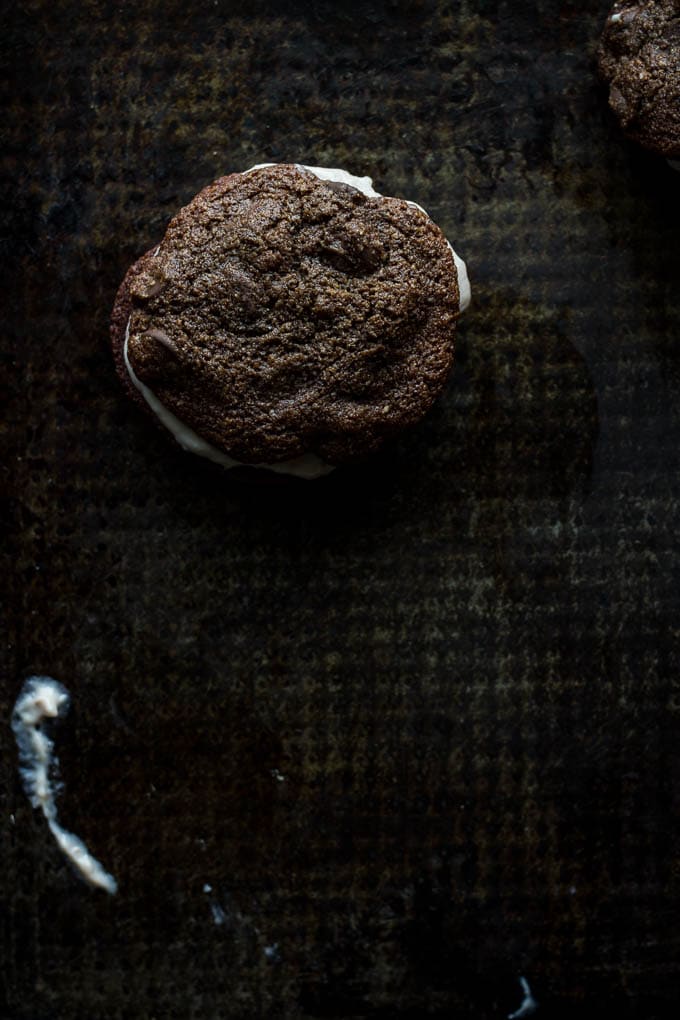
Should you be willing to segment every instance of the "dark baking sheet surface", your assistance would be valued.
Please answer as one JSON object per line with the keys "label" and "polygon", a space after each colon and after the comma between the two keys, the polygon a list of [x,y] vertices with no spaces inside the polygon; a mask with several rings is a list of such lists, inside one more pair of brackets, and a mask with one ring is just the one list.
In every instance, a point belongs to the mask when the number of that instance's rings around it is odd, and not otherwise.
{"label": "dark baking sheet surface", "polygon": [[[504,1017],[519,1006],[525,976],[544,1017],[675,1017],[680,995],[678,548],[680,419],[680,175],[621,139],[594,77],[593,54],[609,2],[484,2],[124,3],[64,2],[7,5],[0,37],[6,71],[1,222],[6,274],[3,356],[5,527],[0,820],[2,864],[0,1016],[9,1020],[254,1017]],[[181,454],[123,398],[107,348],[107,321],[115,290],[128,264],[158,240],[170,215],[213,177],[260,162],[289,160],[345,167],[426,206],[469,262],[475,301],[461,327],[456,368],[448,392],[422,427],[374,463],[309,486],[240,492],[210,466]],[[74,707],[56,736],[65,786],[60,814],[120,880],[117,898],[90,890],[72,874],[19,786],[9,715],[22,681],[35,672],[54,675],[70,688]]]}

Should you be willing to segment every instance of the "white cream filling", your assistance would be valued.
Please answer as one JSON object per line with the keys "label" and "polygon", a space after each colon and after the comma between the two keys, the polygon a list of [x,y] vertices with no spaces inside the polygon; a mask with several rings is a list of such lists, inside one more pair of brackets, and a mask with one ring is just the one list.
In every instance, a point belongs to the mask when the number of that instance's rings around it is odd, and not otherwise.
{"label": "white cream filling", "polygon": [[[277,473],[292,475],[310,480],[330,473],[335,467],[311,452],[298,457],[276,463],[245,464],[230,457],[202,438],[163,405],[153,392],[136,376],[129,360],[128,351],[130,318],[127,323],[123,350],[124,362],[131,380],[151,409],[183,449],[206,458],[228,469],[237,467],[248,466],[264,469]],[[373,189],[371,177],[357,177],[342,169],[306,166],[297,163],[302,169],[307,169],[320,179],[346,184],[357,189],[368,197],[384,197]],[[465,262],[461,259],[447,240],[458,275],[460,312],[464,311],[470,304],[471,290]],[[247,174],[259,169],[277,165],[271,162],[256,165],[243,172]],[[409,205],[428,215],[426,211],[416,203],[408,201]],[[158,255],[159,247],[153,254]]]}
{"label": "white cream filling", "polygon": [[132,382],[161,422],[172,434],[180,446],[187,451],[206,458],[228,469],[245,466],[256,467],[278,473],[293,475],[308,479],[318,478],[334,470],[334,466],[327,463],[313,453],[304,454],[298,457],[276,463],[245,464],[229,456],[205,440],[173,414],[135,374],[128,357],[128,348],[130,321],[128,319],[123,350],[125,365]]}
{"label": "white cream filling", "polygon": [[532,994],[528,981],[524,977],[520,977],[519,979],[523,994],[523,999],[518,1009],[508,1015],[508,1020],[519,1020],[532,1014],[538,1010],[538,1004]]}
{"label": "white cream filling", "polygon": [[51,779],[57,765],[53,742],[42,729],[45,719],[56,719],[68,709],[69,697],[66,687],[49,677],[35,676],[26,681],[14,706],[12,724],[20,754],[20,771],[25,791],[34,807],[40,809],[59,847],[88,883],[113,894],[118,890],[116,881],[89,852],[81,839],[61,827],[58,821],[55,799],[56,790]]}

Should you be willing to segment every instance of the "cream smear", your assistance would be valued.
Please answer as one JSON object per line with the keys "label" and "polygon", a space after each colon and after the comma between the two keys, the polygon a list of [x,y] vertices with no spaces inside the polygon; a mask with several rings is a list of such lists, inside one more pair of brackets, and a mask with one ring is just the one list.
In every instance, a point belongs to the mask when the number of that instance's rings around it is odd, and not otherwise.
{"label": "cream smear", "polygon": [[523,999],[518,1009],[508,1015],[508,1020],[519,1020],[532,1014],[538,1009],[538,1004],[534,998],[527,980],[521,976],[519,979],[523,994]]}
{"label": "cream smear", "polygon": [[20,773],[25,791],[33,807],[40,809],[60,849],[87,882],[112,894],[118,890],[116,881],[89,852],[82,840],[59,825],[55,797],[59,787],[53,783],[52,777],[58,765],[53,742],[43,728],[44,721],[55,720],[68,710],[69,696],[65,687],[54,679],[44,676],[33,676],[26,681],[14,706],[12,724],[20,755]]}
{"label": "cream smear", "polygon": [[[131,381],[160,421],[171,433],[180,446],[187,451],[203,457],[228,469],[247,466],[263,469],[277,473],[295,476],[309,480],[321,477],[333,471],[335,466],[326,462],[313,453],[307,453],[298,457],[276,463],[245,464],[232,458],[205,440],[164,406],[155,394],[134,373],[128,355],[130,324],[128,319],[123,350],[124,362]],[[348,185],[358,190],[368,197],[377,198],[384,197],[373,189],[371,177],[359,177],[337,168],[315,167],[297,164],[302,169],[308,170],[320,179]],[[447,240],[457,270],[461,313],[470,305],[471,290],[465,264]],[[264,163],[249,168],[245,174],[278,164]],[[415,202],[407,202],[413,207],[428,215],[424,209]],[[159,247],[153,254],[158,255]]]}

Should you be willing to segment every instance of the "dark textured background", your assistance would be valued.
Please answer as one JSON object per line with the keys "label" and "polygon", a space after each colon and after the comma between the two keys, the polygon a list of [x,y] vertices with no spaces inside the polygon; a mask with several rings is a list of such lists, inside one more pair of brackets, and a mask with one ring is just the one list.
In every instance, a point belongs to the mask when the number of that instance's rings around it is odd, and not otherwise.
{"label": "dark textured background", "polygon": [[[20,788],[10,725],[0,731],[2,873],[0,1015],[4,1020],[285,1017],[504,1017],[520,1003],[519,974],[528,978],[543,1017],[675,1018],[680,994],[680,685],[678,681],[680,461],[680,174],[621,140],[594,77],[593,54],[608,2],[458,2],[107,3],[65,0],[14,4],[1,28],[7,111],[0,125],[4,189],[0,215],[7,301],[2,338],[6,511],[0,717],[6,720],[25,676],[49,672],[70,687],[74,705],[57,738],[65,785],[60,814],[120,880],[117,898],[90,890],[73,875]],[[421,428],[375,462],[312,485],[241,492],[209,465],[182,454],[125,401],[107,348],[107,320],[117,284],[131,261],[159,240],[172,213],[213,177],[266,160],[336,165],[373,176],[378,190],[415,199],[429,209],[469,263],[475,301],[462,326],[451,388]]]}

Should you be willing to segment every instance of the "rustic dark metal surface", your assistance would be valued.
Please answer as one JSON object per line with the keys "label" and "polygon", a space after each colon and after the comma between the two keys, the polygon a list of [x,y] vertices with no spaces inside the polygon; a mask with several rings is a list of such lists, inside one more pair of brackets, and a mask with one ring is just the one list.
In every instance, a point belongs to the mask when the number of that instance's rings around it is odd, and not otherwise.
{"label": "rustic dark metal surface", "polygon": [[[609,0],[592,4],[494,2],[144,3],[81,2],[16,4],[2,24],[8,111],[2,123],[4,184],[2,245],[8,267],[2,365],[7,501],[1,714],[5,721],[25,676],[49,672],[70,687],[74,708],[57,735],[65,787],[60,814],[120,880],[116,898],[92,891],[74,877],[20,788],[9,724],[1,747],[2,917],[0,1016],[9,1018],[416,1017],[502,1018],[520,1005],[519,975],[527,977],[544,1017],[675,1017],[680,983],[678,592],[680,483],[679,178],[663,163],[622,141],[594,77],[593,56]],[[177,207],[220,173],[268,160],[300,160],[372,174],[379,190],[415,199],[428,208],[469,261],[475,302],[461,329],[457,364],[448,393],[421,429],[374,463],[310,486],[241,492],[216,471],[173,448],[121,395],[107,346],[107,319],[126,265],[152,245]]]}

